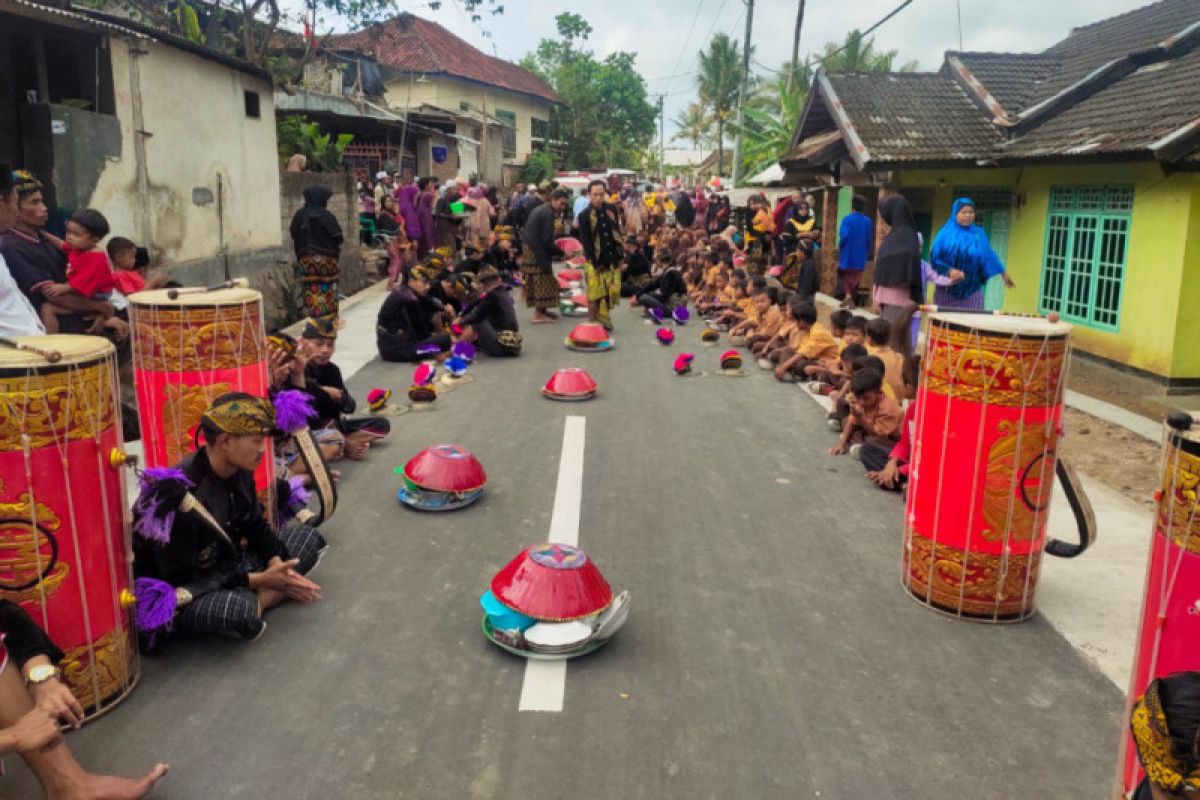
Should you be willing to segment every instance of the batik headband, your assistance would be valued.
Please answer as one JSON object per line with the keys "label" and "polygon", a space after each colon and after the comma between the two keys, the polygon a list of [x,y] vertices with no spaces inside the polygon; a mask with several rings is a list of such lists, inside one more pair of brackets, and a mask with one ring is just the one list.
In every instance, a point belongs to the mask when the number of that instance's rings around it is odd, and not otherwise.
{"label": "batik headband", "polygon": [[1147,688],[1145,693],[1134,706],[1131,716],[1130,727],[1140,760],[1147,775],[1153,784],[1169,792],[1190,791],[1200,788],[1200,760],[1196,756],[1196,742],[1192,747],[1192,755],[1185,759],[1178,758],[1174,751],[1166,717],[1159,694],[1160,680],[1155,680]]}
{"label": "batik headband", "polygon": [[43,185],[30,171],[23,169],[19,169],[12,172],[12,178],[19,198],[23,198],[30,194],[43,191]]}
{"label": "batik headband", "polygon": [[305,326],[301,335],[305,339],[318,339],[333,340],[337,338],[337,326],[332,316],[323,317],[309,318],[305,321]]}
{"label": "batik headband", "polygon": [[270,435],[275,429],[275,415],[273,406],[266,399],[240,394],[217,398],[213,405],[202,415],[202,422],[223,433],[234,435]]}
{"label": "batik headband", "polygon": [[266,337],[267,343],[282,351],[290,357],[294,357],[296,353],[296,342],[292,337],[286,334],[273,334]]}

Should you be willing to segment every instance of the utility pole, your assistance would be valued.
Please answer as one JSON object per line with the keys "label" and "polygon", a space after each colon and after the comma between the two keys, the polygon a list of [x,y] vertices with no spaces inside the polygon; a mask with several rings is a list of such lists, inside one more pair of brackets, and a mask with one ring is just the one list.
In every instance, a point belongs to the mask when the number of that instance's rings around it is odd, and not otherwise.
{"label": "utility pole", "polygon": [[794,33],[791,61],[786,87],[786,91],[790,93],[793,81],[797,76],[798,69],[799,47],[801,33],[805,11],[806,0],[799,0],[797,16]]}
{"label": "utility pole", "polygon": [[660,138],[659,153],[660,157],[659,168],[660,176],[665,182],[665,94],[658,94],[658,107],[660,122]]}
{"label": "utility pole", "polygon": [[743,44],[743,60],[739,91],[738,108],[736,123],[737,127],[732,175],[732,183],[735,188],[739,185],[741,176],[741,160],[744,118],[744,109],[747,101],[748,77],[750,62],[752,26],[753,20],[754,0],[744,0],[747,6],[745,30]]}

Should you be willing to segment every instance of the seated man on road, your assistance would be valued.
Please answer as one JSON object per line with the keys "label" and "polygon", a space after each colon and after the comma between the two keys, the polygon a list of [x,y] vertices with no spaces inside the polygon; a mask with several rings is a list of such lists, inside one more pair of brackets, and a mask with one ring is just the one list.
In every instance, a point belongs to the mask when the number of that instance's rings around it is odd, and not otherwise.
{"label": "seated man on road", "polygon": [[522,343],[514,302],[509,293],[509,288],[502,283],[500,273],[492,267],[486,267],[477,277],[481,293],[477,300],[467,308],[457,321],[463,327],[462,340],[473,342],[484,352],[493,357],[512,357],[520,354]]}
{"label": "seated man on road", "polygon": [[[138,780],[89,773],[75,760],[59,730],[60,723],[77,728],[84,713],[75,697],[60,679],[61,673],[56,665],[63,653],[19,606],[9,601],[0,600],[0,754],[17,752],[37,778],[48,798],[107,798],[123,800],[143,797],[168,770],[162,763]],[[3,781],[0,777],[0,794],[3,794]]]}
{"label": "seated man on road", "polygon": [[[268,401],[238,391],[219,396],[201,418],[200,430],[206,443],[182,461],[178,470],[192,485],[189,491],[198,503],[192,511],[178,509],[183,496],[162,497],[162,506],[175,511],[166,534],[147,539],[150,521],[165,525],[166,515],[151,512],[156,485],[144,489],[135,511],[140,512],[134,529],[143,533],[135,539],[135,574],[175,586],[176,610],[173,629],[185,634],[220,634],[253,641],[265,632],[264,612],[288,599],[310,604],[321,599],[321,587],[305,577],[316,565],[327,544],[316,528],[298,523],[277,535],[268,524],[255,490],[254,473],[265,453],[265,441],[275,428],[274,410]],[[180,484],[175,480],[162,480],[158,484]]]}

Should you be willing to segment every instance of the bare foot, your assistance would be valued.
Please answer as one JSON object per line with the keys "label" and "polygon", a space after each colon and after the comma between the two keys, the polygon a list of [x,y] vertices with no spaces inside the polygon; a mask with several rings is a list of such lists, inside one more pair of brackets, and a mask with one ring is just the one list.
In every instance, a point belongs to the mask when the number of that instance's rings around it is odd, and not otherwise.
{"label": "bare foot", "polygon": [[535,313],[530,321],[534,324],[549,324],[555,321],[543,313]]}
{"label": "bare foot", "polygon": [[136,800],[145,796],[157,781],[166,775],[169,768],[164,764],[158,764],[155,768],[139,779],[89,774],[83,774],[76,785],[68,788],[59,796],[64,800]]}

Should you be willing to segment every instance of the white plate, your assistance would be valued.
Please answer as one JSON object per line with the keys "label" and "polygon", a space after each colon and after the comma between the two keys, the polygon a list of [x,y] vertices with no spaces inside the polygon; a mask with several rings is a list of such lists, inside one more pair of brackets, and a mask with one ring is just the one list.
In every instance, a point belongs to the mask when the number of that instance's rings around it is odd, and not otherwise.
{"label": "white plate", "polygon": [[591,637],[593,632],[592,627],[586,623],[578,621],[558,623],[539,622],[524,631],[525,641],[532,650],[558,651],[579,647]]}
{"label": "white plate", "polygon": [[629,610],[630,595],[628,591],[622,591],[613,601],[609,608],[596,619],[595,631],[593,635],[593,640],[605,640],[610,638],[618,632],[628,618]]}

